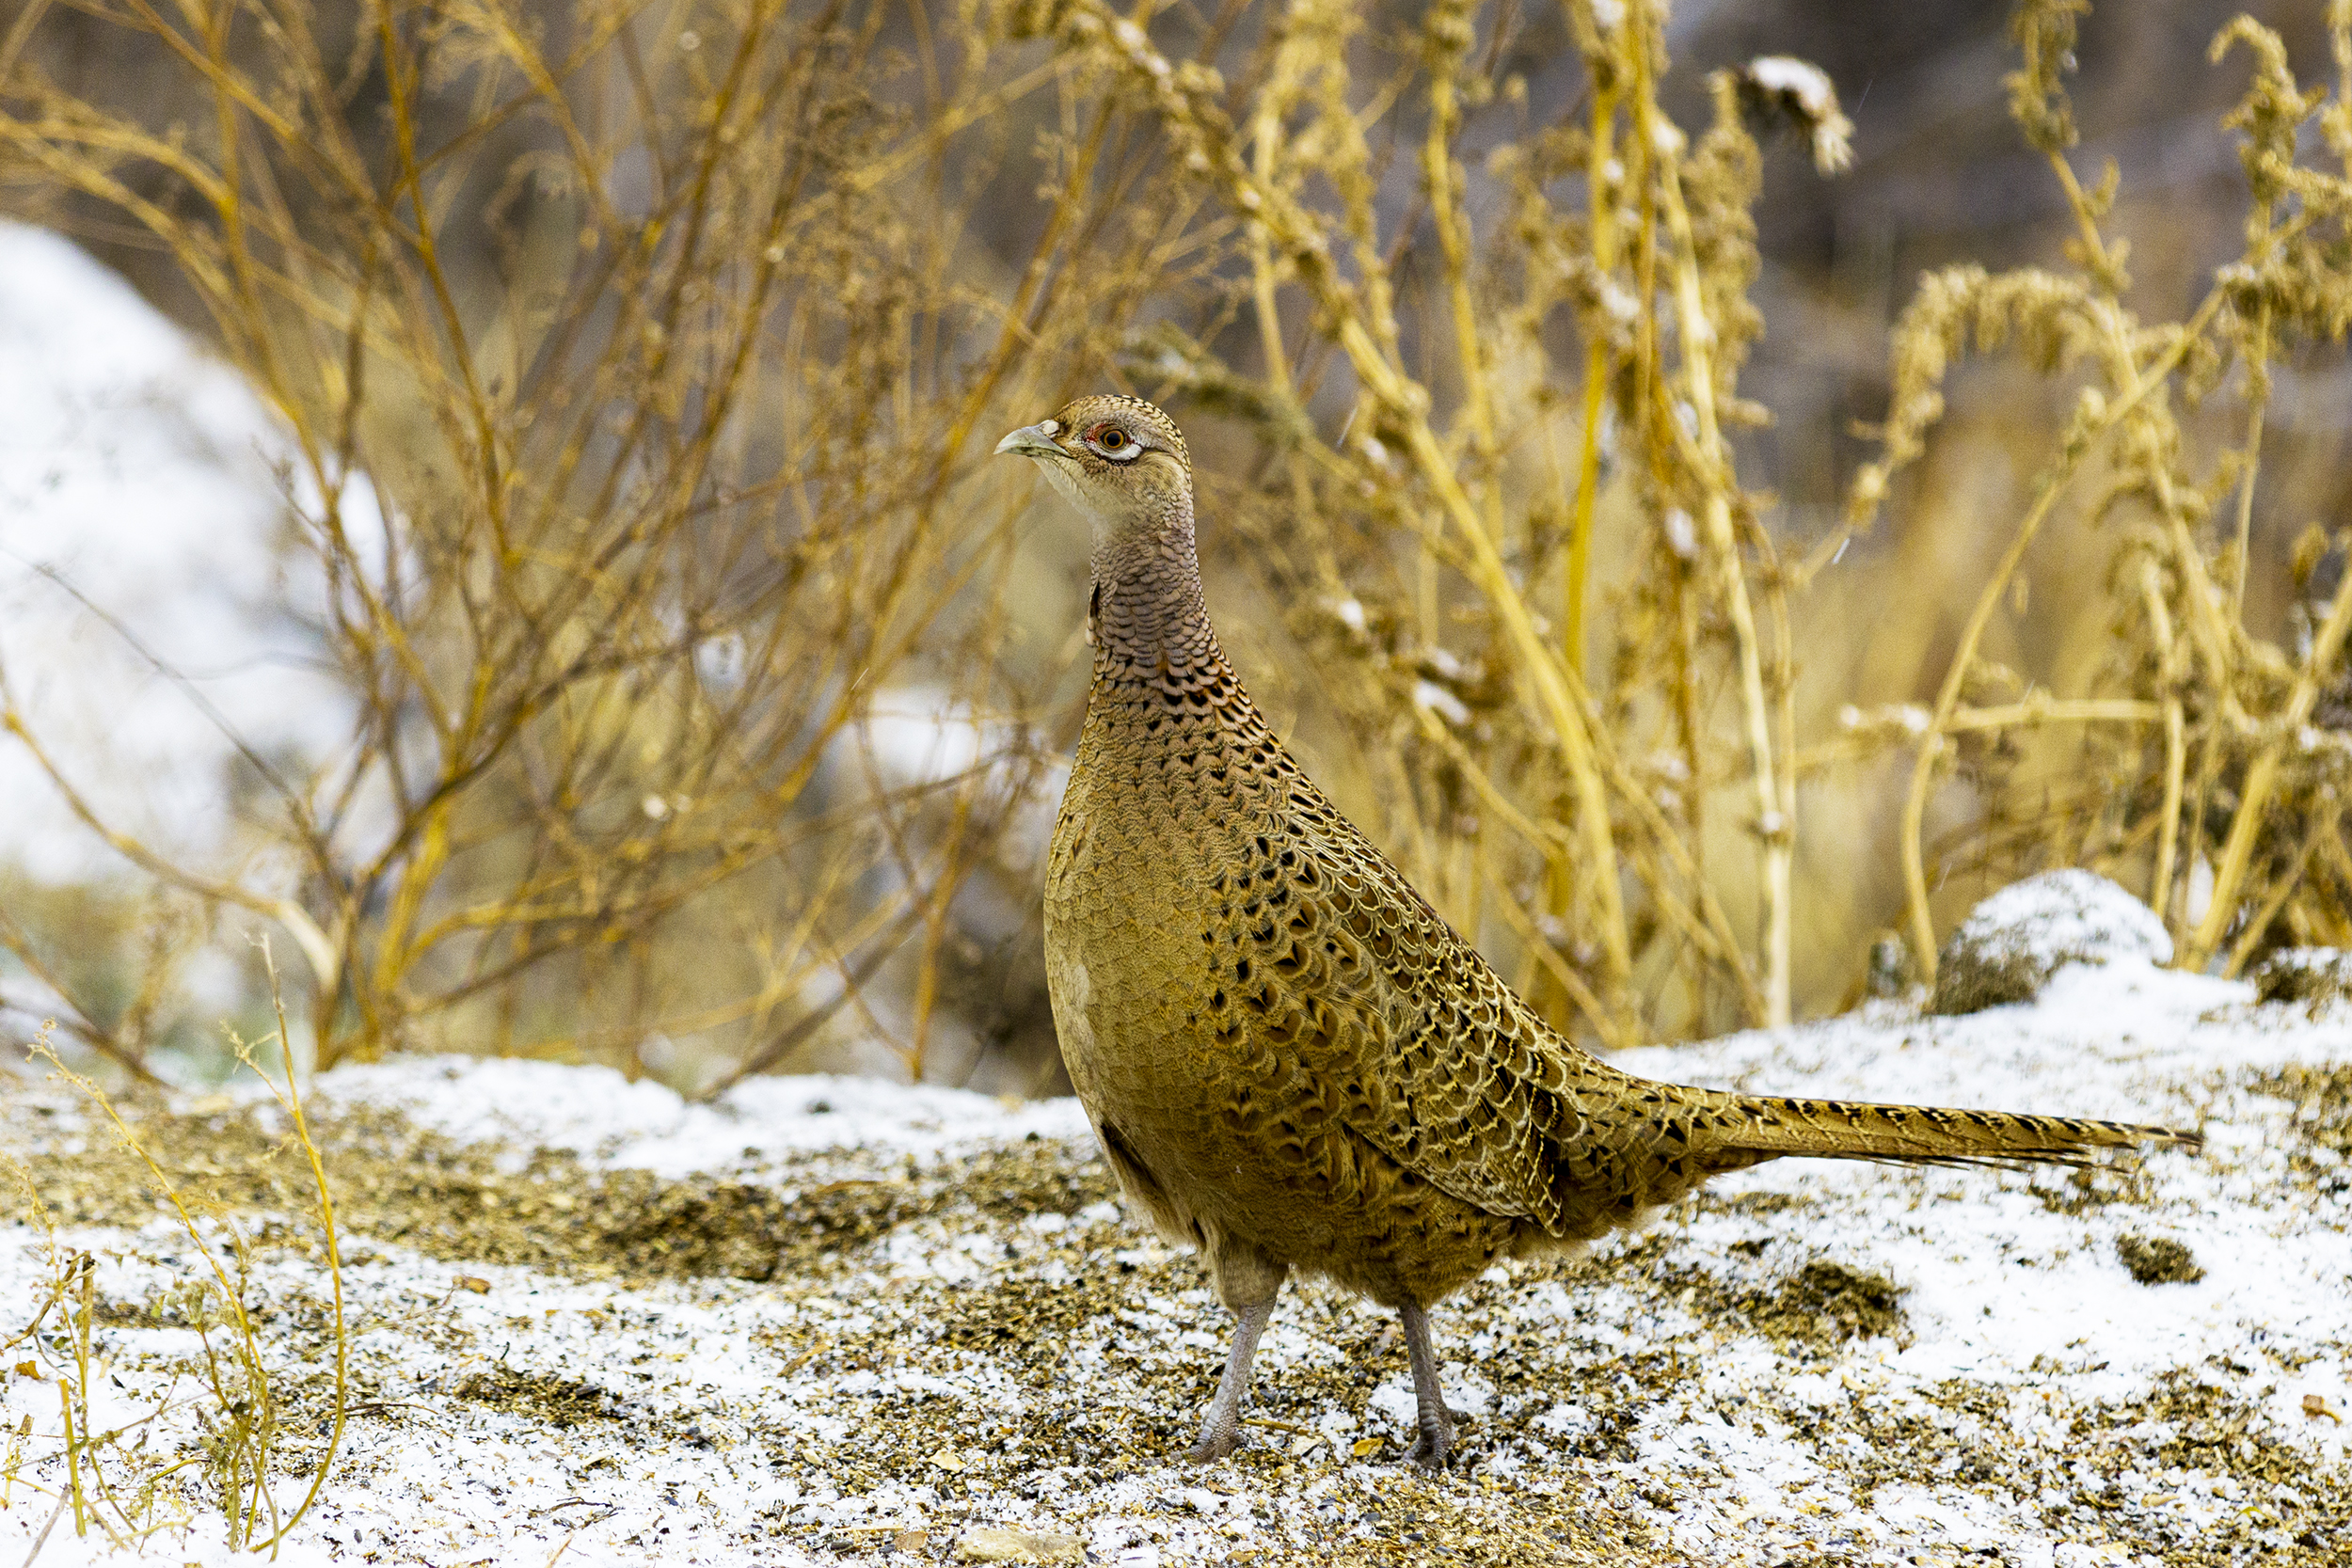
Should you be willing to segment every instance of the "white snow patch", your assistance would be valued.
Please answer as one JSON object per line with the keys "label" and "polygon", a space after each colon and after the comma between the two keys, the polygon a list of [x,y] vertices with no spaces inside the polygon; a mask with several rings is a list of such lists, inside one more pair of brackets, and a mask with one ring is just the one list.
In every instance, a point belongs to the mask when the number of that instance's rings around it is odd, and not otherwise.
{"label": "white snow patch", "polygon": [[1747,67],[1751,77],[1760,88],[1790,95],[1809,117],[1821,118],[1836,110],[1836,91],[1826,72],[1813,64],[1786,55],[1755,57]]}
{"label": "white snow patch", "polygon": [[1469,709],[1455,694],[1429,679],[1419,679],[1414,684],[1412,697],[1416,705],[1433,712],[1454,727],[1467,726],[1472,718]]}
{"label": "white snow patch", "polygon": [[2087,870],[2068,869],[2036,875],[2011,884],[1979,902],[1954,936],[1958,944],[1997,943],[2032,958],[2046,972],[2065,963],[2137,962],[2161,965],[2171,960],[2173,946],[2161,920],[2140,899],[2111,880]]}
{"label": "white snow patch", "polygon": [[[165,853],[217,867],[235,838],[234,746],[201,707],[199,695],[258,752],[279,762],[322,757],[347,737],[353,708],[344,690],[319,668],[317,641],[303,620],[318,609],[322,589],[293,578],[279,547],[289,514],[278,471],[292,451],[281,424],[233,372],[209,358],[120,279],[56,233],[0,220],[0,661],[31,729],[101,815]],[[21,745],[0,736],[0,859],[44,881],[82,881],[124,871],[126,863],[78,823]],[[352,484],[342,497],[347,526],[362,543],[382,528],[366,487]]]}
{"label": "white snow patch", "polygon": [[825,1075],[752,1077],[708,1103],[693,1103],[652,1080],[628,1081],[612,1069],[520,1060],[438,1056],[341,1067],[318,1076],[311,1092],[326,1108],[362,1104],[399,1110],[412,1122],[461,1143],[504,1142],[518,1149],[569,1149],[593,1164],[677,1177],[793,1154],[833,1149],[895,1150],[937,1157],[993,1142],[1019,1142],[1032,1133],[1058,1139],[1091,1139],[1083,1111],[1072,1098],[1017,1101],[936,1085],[905,1085],[868,1078]]}

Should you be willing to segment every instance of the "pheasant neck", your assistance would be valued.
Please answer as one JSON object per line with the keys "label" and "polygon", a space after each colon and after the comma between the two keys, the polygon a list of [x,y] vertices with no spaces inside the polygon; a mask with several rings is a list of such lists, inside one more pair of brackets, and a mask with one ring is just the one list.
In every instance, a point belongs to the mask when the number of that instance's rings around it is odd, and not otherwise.
{"label": "pheasant neck", "polygon": [[1094,645],[1093,675],[1097,685],[1137,688],[1166,701],[1184,702],[1195,690],[1239,690],[1210,622],[1199,569],[1190,508],[1179,505],[1148,526],[1098,533],[1093,553],[1089,625]]}

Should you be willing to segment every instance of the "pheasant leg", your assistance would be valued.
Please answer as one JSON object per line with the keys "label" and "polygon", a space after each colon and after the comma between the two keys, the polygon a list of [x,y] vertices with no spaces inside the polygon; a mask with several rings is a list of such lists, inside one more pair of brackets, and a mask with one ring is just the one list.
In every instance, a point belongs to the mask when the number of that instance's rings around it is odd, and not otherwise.
{"label": "pheasant leg", "polygon": [[1240,1412],[1249,1386],[1251,1364],[1260,1337],[1270,1320],[1276,1298],[1271,1293],[1262,1301],[1235,1308],[1237,1323],[1225,1369],[1206,1413],[1199,1441],[1188,1452],[1188,1459],[1203,1464],[1232,1454],[1240,1445]]}
{"label": "pheasant leg", "polygon": [[1443,1400],[1425,1309],[1409,1302],[1400,1308],[1400,1319],[1406,1335],[1416,1396],[1419,1439],[1408,1456],[1413,1463],[1431,1468],[1443,1467],[1454,1439],[1454,1417]]}

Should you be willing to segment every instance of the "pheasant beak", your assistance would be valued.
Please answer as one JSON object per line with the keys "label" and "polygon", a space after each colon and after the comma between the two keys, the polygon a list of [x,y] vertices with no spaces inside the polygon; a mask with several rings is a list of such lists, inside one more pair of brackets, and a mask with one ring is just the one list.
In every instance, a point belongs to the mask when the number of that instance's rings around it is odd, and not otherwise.
{"label": "pheasant beak", "polygon": [[1014,430],[1003,437],[993,450],[996,454],[1013,453],[1037,458],[1068,459],[1070,454],[1054,440],[1060,428],[1057,420],[1049,420]]}

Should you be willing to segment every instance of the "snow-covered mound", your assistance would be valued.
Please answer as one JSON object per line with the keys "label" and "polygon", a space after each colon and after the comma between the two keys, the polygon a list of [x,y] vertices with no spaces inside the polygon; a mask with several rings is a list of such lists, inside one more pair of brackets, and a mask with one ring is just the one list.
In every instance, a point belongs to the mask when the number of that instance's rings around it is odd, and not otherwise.
{"label": "snow-covered mound", "polygon": [[[0,663],[30,728],[100,815],[157,850],[217,870],[233,847],[237,750],[222,724],[280,768],[327,754],[348,736],[349,697],[321,671],[313,631],[321,588],[288,577],[286,496],[303,493],[283,425],[234,372],[213,360],[116,276],[57,234],[0,219]],[[125,863],[80,823],[19,744],[0,736],[0,863],[49,882],[80,882],[122,872]],[[362,541],[380,525],[364,487],[345,487],[346,523]]]}
{"label": "snow-covered mound", "polygon": [[[2034,1002],[1947,1020],[1887,1007],[1817,1025],[1629,1054],[1627,1066],[1667,1078],[1798,1093],[1999,1106],[2201,1128],[2207,1148],[2103,1173],[1960,1171],[1784,1161],[1729,1179],[1584,1262],[1501,1267],[1434,1314],[1450,1400],[1468,1415],[1463,1463],[1433,1478],[1398,1463],[1412,1435],[1409,1377],[1391,1317],[1315,1284],[1288,1289],[1263,1347],[1246,1449],[1206,1468],[1178,1459],[1215,1376],[1229,1323],[1191,1259],[1161,1248],[1119,1205],[1076,1108],[834,1080],[770,1080],[702,1107],[605,1073],[517,1063],[398,1062],[326,1075],[310,1098],[342,1207],[356,1411],[326,1487],[278,1561],[782,1564],[1029,1560],[1125,1564],[1461,1561],[1516,1563],[2338,1564],[2352,1549],[2352,1013],[2256,1003],[2250,990],[2118,954],[2058,970]],[[199,1440],[193,1338],[172,1306],[197,1260],[90,1113],[53,1085],[0,1101],[0,1145],[25,1158],[70,1245],[96,1254],[93,1421],[135,1421],[160,1464]],[[276,1116],[219,1095],[138,1122],[167,1170],[283,1218],[251,1247],[266,1352],[286,1373],[285,1463],[298,1471],[323,1448],[329,1287]],[[45,1329],[0,1399],[0,1430],[31,1423],[0,1519],[0,1560],[21,1561],[57,1504],[60,1374],[72,1374],[72,1344]],[[0,1229],[0,1338],[49,1278],[37,1228]],[[216,1505],[190,1481],[191,1524],[149,1544],[169,1561],[227,1562]],[[67,1513],[35,1568],[67,1568],[112,1550]]]}
{"label": "snow-covered mound", "polygon": [[1947,1016],[2033,999],[2052,975],[2069,964],[2166,963],[2172,958],[2172,942],[2160,919],[2139,899],[2111,880],[2087,870],[2069,869],[2042,874],[2011,884],[1979,902],[1947,942],[1940,957],[1931,1011]]}

